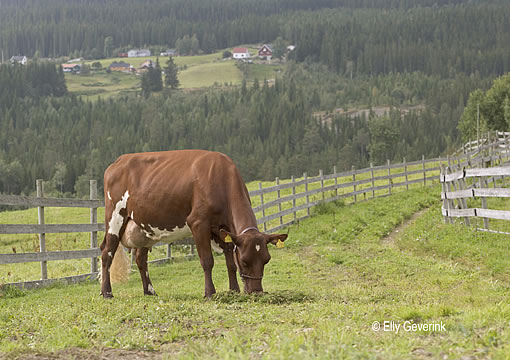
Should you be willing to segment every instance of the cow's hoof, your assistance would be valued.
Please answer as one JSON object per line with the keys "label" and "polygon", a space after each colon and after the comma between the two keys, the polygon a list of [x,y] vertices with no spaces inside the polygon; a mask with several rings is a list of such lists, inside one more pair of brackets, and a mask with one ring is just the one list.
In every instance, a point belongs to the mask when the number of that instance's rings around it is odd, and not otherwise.
{"label": "cow's hoof", "polygon": [[152,292],[144,292],[144,295],[147,296],[158,296],[155,292],[151,293]]}
{"label": "cow's hoof", "polygon": [[113,294],[110,292],[106,292],[108,293],[104,293],[103,296],[104,299],[111,299],[113,298]]}

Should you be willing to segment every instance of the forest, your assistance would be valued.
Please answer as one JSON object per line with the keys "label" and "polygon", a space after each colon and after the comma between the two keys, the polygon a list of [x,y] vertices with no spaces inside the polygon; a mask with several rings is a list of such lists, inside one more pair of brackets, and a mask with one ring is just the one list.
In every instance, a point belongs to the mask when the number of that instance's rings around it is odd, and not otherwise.
{"label": "forest", "polygon": [[[27,54],[36,58],[26,67],[0,65],[0,193],[32,193],[36,177],[46,179],[49,194],[87,196],[89,178],[101,181],[104,170],[121,153],[191,148],[211,149],[228,153],[238,165],[245,180],[283,178],[307,172],[312,175],[322,169],[327,172],[335,165],[342,170],[393,161],[412,160],[444,154],[455,149],[467,135],[459,121],[472,102],[476,93],[489,92],[494,80],[510,69],[510,6],[506,1],[294,0],[265,1],[241,0],[186,1],[182,0],[76,1],[50,0],[43,5],[36,1],[21,0],[0,2],[0,49],[9,54]],[[189,92],[167,88],[160,92],[86,101],[67,93],[61,68],[46,57],[83,56],[95,59],[105,57],[105,39],[111,37],[117,51],[139,46],[168,48],[184,37],[198,37],[202,53],[242,44],[270,42],[278,38],[296,46],[296,51],[288,55],[285,72],[271,82],[261,79],[237,87],[205,88]],[[356,117],[342,115],[342,111],[379,106],[391,108],[383,117],[373,113]],[[416,110],[402,111],[405,106]]]}

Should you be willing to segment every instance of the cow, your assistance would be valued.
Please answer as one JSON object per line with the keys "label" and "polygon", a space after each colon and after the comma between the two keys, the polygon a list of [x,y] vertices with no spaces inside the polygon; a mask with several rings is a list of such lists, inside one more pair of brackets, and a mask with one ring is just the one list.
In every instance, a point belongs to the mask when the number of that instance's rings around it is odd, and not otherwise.
{"label": "cow", "polygon": [[238,270],[246,293],[263,293],[262,282],[264,267],[270,260],[268,244],[282,246],[288,234],[267,234],[259,232],[248,191],[240,173],[231,159],[225,154],[201,150],[178,150],[172,151],[124,154],[106,169],[104,176],[105,211],[105,237],[100,247],[102,264],[101,293],[104,298],[113,298],[110,275],[110,268],[116,254],[127,257],[119,247],[119,243],[133,251],[141,277],[145,295],[157,295],[149,277],[147,262],[148,251],[157,243],[161,241],[170,243],[192,235],[204,273],[205,283],[205,297],[211,297],[216,291],[212,279],[214,260],[211,248],[223,251],[228,272],[230,290],[240,292],[237,276]]}

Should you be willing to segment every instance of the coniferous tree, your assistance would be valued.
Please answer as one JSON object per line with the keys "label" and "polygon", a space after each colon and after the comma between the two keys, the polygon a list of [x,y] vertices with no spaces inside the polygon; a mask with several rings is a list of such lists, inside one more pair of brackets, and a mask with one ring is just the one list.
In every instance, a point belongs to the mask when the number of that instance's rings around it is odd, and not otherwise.
{"label": "coniferous tree", "polygon": [[164,69],[165,75],[165,85],[166,87],[170,87],[172,89],[176,89],[179,87],[180,83],[177,76],[178,73],[177,66],[174,61],[172,57],[169,57],[166,63],[166,65]]}

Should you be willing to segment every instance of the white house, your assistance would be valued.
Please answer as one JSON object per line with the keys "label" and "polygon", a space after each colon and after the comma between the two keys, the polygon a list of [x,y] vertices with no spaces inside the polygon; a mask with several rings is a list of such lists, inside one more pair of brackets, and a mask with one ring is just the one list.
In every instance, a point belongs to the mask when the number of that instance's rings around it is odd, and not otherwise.
{"label": "white house", "polygon": [[236,59],[243,59],[250,58],[251,56],[247,48],[234,48],[232,54],[233,52],[233,58]]}
{"label": "white house", "polygon": [[10,59],[10,61],[12,64],[17,63],[24,65],[28,62],[26,61],[28,60],[26,56],[12,56]]}
{"label": "white house", "polygon": [[128,57],[146,57],[151,56],[151,51],[147,49],[133,49],[128,51]]}

